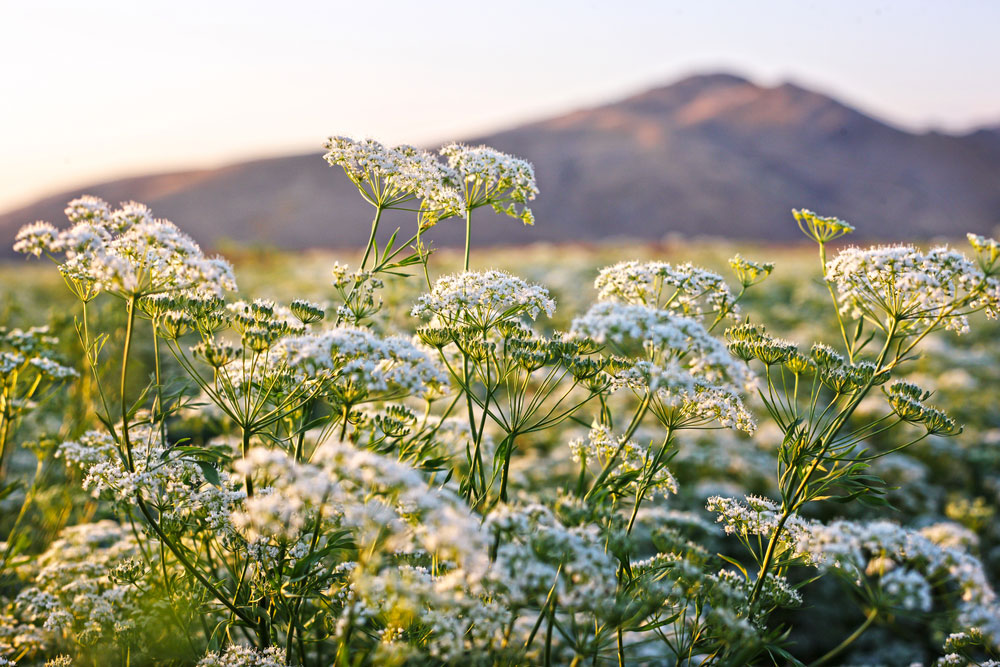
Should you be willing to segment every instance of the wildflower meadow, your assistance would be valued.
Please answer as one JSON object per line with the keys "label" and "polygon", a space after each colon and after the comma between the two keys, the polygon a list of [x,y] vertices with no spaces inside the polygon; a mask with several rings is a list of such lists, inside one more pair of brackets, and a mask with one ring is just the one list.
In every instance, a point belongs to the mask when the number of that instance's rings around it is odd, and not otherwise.
{"label": "wildflower meadow", "polygon": [[[368,246],[305,279],[252,259],[235,263],[205,253],[185,232],[139,203],[110,204],[88,195],[69,202],[65,220],[25,224],[12,245],[32,263],[4,267],[0,372],[0,665],[187,665],[203,667],[418,665],[999,665],[1000,654],[1000,533],[995,516],[1000,500],[1000,326],[1000,243],[974,234],[953,245],[851,246],[852,224],[803,209],[774,224],[799,225],[809,250],[728,247],[614,248],[547,253],[476,252],[477,224],[536,224],[530,207],[539,190],[530,163],[489,148],[453,144],[436,152],[334,136],[325,143],[331,179],[349,179],[372,208]],[[436,225],[465,226],[464,250],[437,251],[432,242]],[[387,230],[383,212],[406,211],[411,225]]]}

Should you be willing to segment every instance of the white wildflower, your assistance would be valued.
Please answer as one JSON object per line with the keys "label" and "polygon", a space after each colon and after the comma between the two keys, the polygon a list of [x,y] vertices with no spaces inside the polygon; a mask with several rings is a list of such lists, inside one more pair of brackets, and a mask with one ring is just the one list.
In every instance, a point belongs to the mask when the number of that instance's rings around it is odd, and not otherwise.
{"label": "white wildflower", "polygon": [[441,148],[441,153],[447,160],[450,167],[457,175],[464,197],[465,206],[470,210],[485,205],[491,205],[496,212],[520,219],[525,225],[534,225],[534,216],[525,203],[534,199],[538,192],[532,165],[526,161],[485,146],[472,147],[459,144],[451,144]]}
{"label": "white wildflower", "polygon": [[487,330],[501,321],[519,320],[525,317],[535,319],[542,313],[551,316],[555,309],[555,302],[549,296],[548,290],[538,285],[530,285],[521,279],[498,269],[484,272],[465,272],[442,277],[436,281],[430,293],[422,295],[411,310],[411,315],[418,317],[434,316],[436,324],[450,326],[465,325]]}
{"label": "white wildflower", "polygon": [[284,651],[281,647],[273,646],[264,649],[260,649],[242,645],[234,644],[229,646],[223,652],[209,652],[197,663],[197,667],[289,667],[285,659]]}
{"label": "white wildflower", "polygon": [[842,300],[842,311],[854,317],[865,317],[883,328],[894,318],[904,326],[927,326],[940,322],[949,329],[962,333],[968,330],[967,313],[982,307],[992,316],[997,314],[1000,293],[995,277],[989,276],[975,263],[959,252],[940,246],[924,252],[912,246],[876,246],[868,249],[848,248],[842,251],[826,265],[826,277],[836,288]]}
{"label": "white wildflower", "polygon": [[718,274],[687,263],[679,265],[656,261],[641,263],[637,261],[626,261],[602,269],[595,282],[599,300],[646,306],[679,312],[690,317],[700,317],[710,314],[716,315],[737,314],[734,298],[722,277]]}
{"label": "white wildflower", "polygon": [[617,464],[611,472],[616,476],[636,476],[629,484],[629,488],[636,488],[665,496],[677,493],[677,482],[673,475],[662,463],[664,455],[662,448],[644,447],[633,440],[625,441],[623,437],[614,435],[607,426],[595,424],[586,437],[572,440],[569,445],[574,461],[595,461],[603,466],[613,459]]}
{"label": "white wildflower", "polygon": [[422,200],[421,209],[435,221],[445,217],[465,214],[464,202],[457,188],[458,178],[456,173],[436,160],[432,155],[411,146],[403,145],[391,148],[371,139],[357,140],[336,135],[328,139],[324,146],[328,151],[324,158],[333,166],[340,166],[370,204],[383,208],[398,208],[414,198]]}
{"label": "white wildflower", "polygon": [[387,394],[422,395],[447,385],[447,375],[430,357],[412,341],[396,336],[380,338],[367,329],[344,326],[320,332],[286,337],[277,342],[272,351],[272,362],[286,364],[289,369],[303,373],[307,376],[324,376],[351,381],[356,387],[370,394]]}
{"label": "white wildflower", "polygon": [[130,201],[112,213],[106,203],[90,196],[70,202],[66,215],[74,225],[52,237],[53,229],[37,223],[24,227],[19,234],[16,250],[34,255],[63,253],[66,259],[58,266],[64,277],[73,282],[78,296],[88,300],[104,289],[125,296],[141,296],[159,294],[178,294],[199,291],[217,294],[236,288],[231,266],[222,259],[206,257],[196,243],[167,220],[155,220],[144,206]]}

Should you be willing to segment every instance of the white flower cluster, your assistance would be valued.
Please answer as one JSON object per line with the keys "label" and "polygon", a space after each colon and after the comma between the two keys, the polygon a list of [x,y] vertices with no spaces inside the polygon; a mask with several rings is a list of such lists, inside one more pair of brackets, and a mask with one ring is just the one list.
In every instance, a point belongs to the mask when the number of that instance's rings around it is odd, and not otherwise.
{"label": "white flower cluster", "polygon": [[31,586],[22,590],[14,601],[13,608],[17,615],[27,623],[40,624],[42,632],[58,643],[58,638],[66,636],[80,640],[94,642],[100,637],[135,625],[139,616],[140,590],[127,583],[117,583],[109,576],[116,567],[139,555],[139,548],[131,531],[114,521],[104,520],[94,523],[82,524],[65,528],[47,550],[22,568],[21,574],[32,581]]}
{"label": "white flower cluster", "polygon": [[493,584],[502,594],[506,603],[513,608],[525,606],[542,608],[551,588],[563,610],[593,610],[615,598],[617,560],[605,549],[604,538],[597,526],[565,527],[548,508],[537,503],[520,508],[502,505],[487,517],[486,523],[490,531],[501,536],[500,543],[491,576],[495,580]]}
{"label": "white flower cluster", "polygon": [[224,259],[206,257],[196,243],[169,221],[155,219],[144,205],[129,202],[113,212],[104,201],[88,196],[70,202],[66,214],[73,226],[61,231],[49,224],[40,222],[25,226],[17,234],[14,250],[36,256],[64,254],[65,260],[58,266],[64,277],[73,284],[77,295],[88,301],[101,291],[109,291],[126,296],[185,293],[218,293],[236,288],[232,268]]}
{"label": "white flower cluster", "polygon": [[[860,586],[866,576],[877,577],[882,591],[894,605],[905,610],[927,612],[933,607],[931,582],[939,582],[944,578],[950,579],[958,590],[956,623],[962,628],[978,628],[1000,647],[1000,604],[988,581],[981,562],[963,549],[938,545],[923,534],[886,521],[864,523],[842,520],[827,524],[802,518],[793,513],[786,521],[779,544],[785,556],[799,558],[823,570],[842,573]],[[707,508],[718,514],[718,521],[724,523],[727,534],[736,534],[746,542],[754,535],[769,539],[779,525],[780,508],[769,500],[747,495],[745,504],[734,499],[715,496],[708,499]]]}
{"label": "white flower cluster", "polygon": [[341,136],[328,138],[324,146],[328,151],[324,157],[330,165],[341,167],[371,204],[385,208],[397,207],[412,199],[422,199],[422,209],[436,222],[440,218],[465,214],[465,202],[457,187],[460,180],[456,172],[442,164],[431,154],[407,145],[388,147],[372,139],[358,140]]}
{"label": "white flower cluster", "polygon": [[668,360],[665,364],[659,365],[645,361],[637,361],[629,368],[615,374],[611,385],[614,390],[625,387],[635,390],[647,390],[653,393],[652,409],[665,425],[675,428],[696,428],[715,422],[726,428],[738,429],[751,434],[755,432],[757,427],[756,419],[746,407],[736,388],[726,384],[716,384],[694,374],[675,360]]}
{"label": "white flower cluster", "polygon": [[[785,607],[796,607],[801,605],[803,600],[801,595],[785,577],[768,572],[761,587],[761,602],[768,606]],[[729,601],[732,606],[739,611],[746,611],[746,602],[749,598],[753,587],[753,581],[732,570],[725,569],[709,576],[717,582],[725,584],[731,597]]]}
{"label": "white flower cluster", "polygon": [[669,360],[678,360],[694,375],[710,382],[721,383],[740,388],[753,387],[752,377],[744,364],[732,357],[724,343],[710,335],[703,325],[694,319],[649,306],[598,301],[585,314],[574,319],[570,330],[576,335],[591,338],[600,344],[612,344],[617,352],[638,356],[644,352],[653,363],[664,364]]}
{"label": "white flower cluster", "polygon": [[1000,309],[1000,281],[963,254],[945,247],[937,247],[925,252],[914,247],[902,245],[844,249],[826,265],[826,279],[835,285],[841,298],[843,312],[857,318],[864,316],[883,327],[889,318],[915,326],[927,326],[940,320],[948,329],[963,333],[968,330],[967,312],[983,307],[989,316],[995,317]]}
{"label": "white flower cluster", "polygon": [[657,261],[646,262],[626,261],[602,269],[595,281],[595,287],[599,292],[599,300],[641,305],[681,312],[692,317],[700,317],[709,314],[737,314],[738,310],[731,292],[720,275],[688,263],[678,265]]}
{"label": "white flower cluster", "polygon": [[284,655],[284,650],[276,645],[262,649],[236,644],[231,644],[223,652],[209,652],[197,663],[197,667],[289,667]]}
{"label": "white flower cluster", "polygon": [[106,490],[119,502],[132,503],[137,496],[152,501],[163,509],[163,518],[179,521],[200,521],[215,529],[229,529],[229,513],[245,496],[234,479],[230,481],[223,471],[219,473],[223,486],[215,486],[206,479],[204,469],[193,461],[180,457],[163,438],[163,432],[156,426],[145,422],[128,427],[134,467],[131,471],[115,440],[108,433],[90,430],[77,440],[62,443],[55,454],[86,473],[82,486],[98,494]]}
{"label": "white flower cluster", "polygon": [[232,512],[232,524],[246,535],[248,542],[266,541],[282,544],[297,542],[307,533],[316,533],[322,528],[324,519],[338,511],[332,500],[335,485],[321,468],[307,464],[299,464],[279,450],[256,447],[249,450],[245,456],[233,462],[233,469],[240,476],[255,476],[261,484],[253,497],[249,497]]}
{"label": "white flower cluster", "polygon": [[434,324],[440,326],[472,326],[482,330],[488,330],[501,321],[518,320],[528,317],[535,320],[542,312],[551,317],[555,309],[555,301],[549,297],[548,290],[538,285],[530,285],[523,280],[504,271],[492,270],[483,272],[468,271],[439,278],[429,293],[421,296],[411,310],[411,315],[418,317],[434,317]]}
{"label": "white flower cluster", "polygon": [[377,631],[381,640],[375,654],[374,662],[418,661],[421,656],[452,664],[466,664],[493,643],[501,640],[503,627],[508,618],[508,611],[495,601],[490,601],[460,585],[450,576],[435,576],[427,568],[401,565],[370,572],[361,567],[354,569],[350,589],[351,603],[345,610],[344,615],[353,618],[353,623],[377,621],[382,626]]}
{"label": "white flower cluster", "polygon": [[10,330],[0,326],[0,383],[11,381],[7,378],[16,372],[21,373],[29,369],[46,379],[56,381],[78,376],[76,370],[60,363],[53,358],[52,347],[59,341],[48,334],[48,327],[33,327],[25,331],[17,328]]}
{"label": "white flower cluster", "polygon": [[569,445],[574,461],[581,462],[597,461],[603,466],[614,457],[618,464],[612,471],[615,476],[634,476],[628,486],[632,488],[641,488],[666,497],[677,492],[677,482],[670,470],[665,467],[651,448],[643,447],[633,440],[625,442],[622,436],[615,436],[607,426],[595,423],[586,437],[572,440]]}
{"label": "white flower cluster", "polygon": [[[653,557],[632,563],[632,576],[644,591],[656,591],[659,587],[666,603],[660,613],[661,617],[681,618],[679,623],[686,632],[699,627],[708,627],[723,641],[744,645],[759,641],[760,633],[746,605],[746,582],[733,572],[725,570],[714,572],[706,570],[703,562],[691,551],[683,554],[672,552],[657,553]],[[766,579],[766,601],[795,607],[798,601],[786,582],[780,577]],[[685,605],[690,605],[692,600],[697,598],[706,611],[705,615],[680,613]]]}
{"label": "white flower cluster", "polygon": [[951,521],[943,521],[920,528],[920,533],[932,542],[942,547],[955,549],[966,550],[978,547],[979,543],[979,538],[976,533],[962,525]]}
{"label": "white flower cluster", "polygon": [[628,368],[616,373],[613,387],[650,391],[656,397],[656,415],[672,426],[693,426],[716,420],[724,426],[752,432],[757,427],[754,418],[744,405],[739,392],[753,386],[753,378],[746,366],[730,355],[724,343],[715,338],[696,320],[651,306],[604,301],[595,303],[586,313],[573,321],[571,333],[613,346],[614,351],[635,359]]}
{"label": "white flower cluster", "polygon": [[[726,534],[738,536],[746,542],[750,536],[769,538],[777,529],[780,519],[780,507],[771,500],[756,495],[746,495],[743,503],[734,498],[715,496],[708,498],[706,506],[708,510],[717,514],[717,523],[723,523]],[[788,554],[797,557],[808,557],[810,553],[799,545],[808,537],[812,524],[793,513],[786,521],[780,537],[779,544]]]}
{"label": "white flower cluster", "polygon": [[534,225],[534,217],[531,211],[525,204],[534,199],[538,192],[532,165],[526,161],[485,146],[472,147],[460,144],[450,144],[440,150],[464,187],[465,206],[470,209],[489,204],[496,212],[520,219],[526,225]]}
{"label": "white flower cluster", "polygon": [[836,521],[828,525],[810,521],[808,529],[796,535],[799,550],[809,554],[812,562],[823,568],[843,571],[847,576],[860,579],[863,574],[883,574],[882,580],[897,568],[908,571],[889,580],[912,608],[926,610],[924,595],[925,588],[915,578],[936,582],[947,576],[957,588],[959,596],[956,604],[957,622],[962,628],[976,627],[993,639],[995,647],[1000,647],[1000,605],[979,560],[961,549],[937,545],[920,532],[912,531],[887,521],[864,523],[848,521]]}
{"label": "white flower cluster", "polygon": [[487,535],[462,499],[447,490],[430,487],[418,471],[402,463],[346,443],[330,442],[320,447],[314,457],[337,484],[344,499],[344,523],[359,529],[383,532],[388,528],[395,533],[390,546],[397,551],[421,550],[454,562],[469,576],[483,572],[487,566]]}
{"label": "white flower cluster", "polygon": [[912,569],[904,567],[894,567],[880,577],[880,587],[892,605],[907,611],[916,612],[929,612],[932,607],[932,592],[931,585],[923,575]]}
{"label": "white flower cluster", "polygon": [[440,389],[448,384],[447,374],[421,349],[413,341],[397,336],[381,338],[368,329],[348,326],[343,326],[320,332],[284,337],[272,349],[272,363],[282,364],[306,377],[326,377],[347,380],[366,393],[402,392],[409,395],[423,395]]}
{"label": "white flower cluster", "polygon": [[384,287],[384,282],[371,271],[361,270],[351,272],[349,266],[336,261],[332,269],[333,279],[332,283],[338,292],[343,303],[337,307],[338,319],[350,322],[357,322],[373,314],[382,308],[382,299],[376,292]]}
{"label": "white flower cluster", "polygon": [[233,463],[237,473],[254,475],[257,482],[257,492],[233,512],[233,522],[256,547],[256,551],[269,562],[286,546],[292,558],[304,556],[312,535],[323,545],[322,532],[333,525],[350,529],[359,548],[370,553],[378,549],[398,553],[421,552],[455,563],[460,567],[452,572],[455,578],[476,582],[488,566],[486,535],[463,501],[448,491],[430,487],[419,472],[406,465],[347,443],[332,442],[322,445],[312,456],[314,463],[297,463],[281,451],[253,447],[246,457]]}

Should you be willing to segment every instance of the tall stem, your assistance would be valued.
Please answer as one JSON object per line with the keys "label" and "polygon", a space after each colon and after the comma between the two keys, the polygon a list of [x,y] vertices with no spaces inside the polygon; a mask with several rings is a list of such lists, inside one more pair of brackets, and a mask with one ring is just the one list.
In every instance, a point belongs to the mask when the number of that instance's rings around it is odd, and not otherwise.
{"label": "tall stem", "polygon": [[372,223],[371,232],[361,264],[359,268],[363,271],[374,246],[377,229],[383,209],[381,206],[376,206],[376,214]]}
{"label": "tall stem", "polygon": [[809,665],[809,667],[818,667],[828,662],[838,655],[863,634],[863,633],[875,620],[878,612],[878,608],[874,608],[868,612],[865,620],[856,630],[837,646]]}
{"label": "tall stem", "polygon": [[896,332],[897,323],[894,319],[888,327],[886,341],[877,359],[875,371],[870,379],[844,411],[832,422],[823,437],[823,444],[789,501],[783,503],[782,514],[769,540],[756,581],[749,597],[749,603],[752,604],[760,594],[765,576],[772,562],[783,527],[792,514],[796,512],[805,489],[812,476],[818,468],[837,435],[871,388],[876,377],[882,368]]}
{"label": "tall stem", "polygon": [[465,216],[466,222],[466,236],[464,260],[464,270],[468,272],[470,265],[471,232],[471,208],[467,208]]}
{"label": "tall stem", "polygon": [[0,397],[3,401],[2,415],[0,413],[0,482],[3,482],[6,476],[7,458],[7,443],[10,436],[11,426],[13,416],[10,406],[13,397],[14,387],[10,386],[10,395],[8,395],[5,387],[4,394]]}
{"label": "tall stem", "polygon": [[839,304],[832,283],[826,279],[826,257],[825,244],[821,242],[819,245],[819,251],[821,266],[823,273],[823,280],[827,287],[832,300],[839,327],[849,360],[853,365],[854,361],[854,352],[853,345],[849,340],[840,310]]}
{"label": "tall stem", "polygon": [[128,365],[135,318],[136,295],[128,297],[126,307],[128,315],[120,380],[120,402],[122,425],[122,442],[130,472],[135,471],[128,426],[128,407],[126,395]]}
{"label": "tall stem", "polygon": [[153,414],[154,421],[159,421],[161,438],[165,438],[165,420],[163,416],[163,409],[162,405],[163,399],[162,394],[161,371],[161,365],[159,351],[159,341],[156,327],[154,322],[153,326],[154,358],[154,376],[156,387],[156,399]]}
{"label": "tall stem", "polygon": [[[376,205],[376,214],[372,223],[371,231],[363,258],[359,268],[359,273],[364,271],[364,268],[373,249],[375,244],[375,239],[378,226],[383,209],[380,205]],[[344,302],[344,309],[348,310],[355,294],[364,280],[360,276],[355,279],[350,291],[347,295]],[[344,313],[340,312],[334,325],[338,325],[343,321]],[[373,267],[377,267],[378,261],[377,256],[373,261]]]}
{"label": "tall stem", "polygon": [[[248,455],[251,433],[245,426],[242,428],[241,449],[242,457],[245,459]],[[249,472],[244,476],[245,488],[248,498],[253,497],[254,493],[251,473]]]}
{"label": "tall stem", "polygon": [[608,460],[589,491],[583,499],[588,501],[592,495],[598,490],[609,475],[620,453],[624,448],[637,429],[649,407],[652,397],[651,393],[647,392],[627,431],[621,439],[619,446]]}

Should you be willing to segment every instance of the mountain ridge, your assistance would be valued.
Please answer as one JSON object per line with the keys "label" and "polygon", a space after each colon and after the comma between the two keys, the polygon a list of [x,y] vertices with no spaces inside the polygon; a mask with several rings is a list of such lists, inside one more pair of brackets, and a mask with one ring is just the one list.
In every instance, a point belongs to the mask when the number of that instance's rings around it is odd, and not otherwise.
{"label": "mountain ridge", "polygon": [[[858,227],[860,238],[896,240],[973,232],[992,234],[1000,219],[1000,126],[983,128],[961,135],[909,132],[794,82],[765,87],[733,74],[717,73],[692,76],[613,101],[465,140],[469,143],[484,143],[533,161],[541,193],[533,206],[538,224],[530,229],[481,209],[474,216],[473,242],[478,245],[527,243],[533,241],[598,241],[612,237],[657,241],[668,235],[710,235],[776,241],[794,239],[797,232],[788,211],[797,206],[848,219]],[[213,169],[188,170],[119,179],[49,197],[0,215],[0,229],[10,242],[20,225],[40,218],[64,225],[62,209],[70,198],[86,192],[113,202],[132,199],[148,204],[156,214],[173,220],[207,246],[224,239],[289,247],[352,247],[366,242],[371,211],[344,176],[323,163],[319,152],[241,162]],[[458,245],[465,234],[461,226],[445,220],[429,236],[440,245]],[[385,226],[413,227],[412,215],[392,212]]]}

